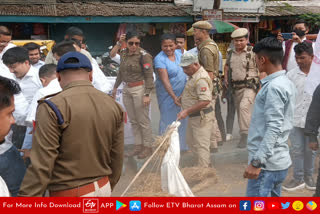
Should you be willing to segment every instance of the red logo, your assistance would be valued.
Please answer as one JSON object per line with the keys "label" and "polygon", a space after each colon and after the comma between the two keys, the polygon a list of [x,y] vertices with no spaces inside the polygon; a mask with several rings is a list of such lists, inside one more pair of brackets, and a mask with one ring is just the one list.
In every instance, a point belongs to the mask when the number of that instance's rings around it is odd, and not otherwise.
{"label": "red logo", "polygon": [[97,199],[83,199],[83,212],[86,213],[98,213],[99,211],[99,200]]}
{"label": "red logo", "polygon": [[271,210],[275,210],[280,209],[280,203],[278,202],[272,202],[268,203],[268,209]]}

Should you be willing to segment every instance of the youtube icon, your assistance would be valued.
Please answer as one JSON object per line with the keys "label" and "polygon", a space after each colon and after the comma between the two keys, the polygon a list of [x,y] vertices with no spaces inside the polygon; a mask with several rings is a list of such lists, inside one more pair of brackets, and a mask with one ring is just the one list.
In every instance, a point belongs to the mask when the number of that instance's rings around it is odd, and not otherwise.
{"label": "youtube icon", "polygon": [[268,207],[269,210],[275,210],[280,209],[280,203],[278,202],[269,202],[267,207]]}

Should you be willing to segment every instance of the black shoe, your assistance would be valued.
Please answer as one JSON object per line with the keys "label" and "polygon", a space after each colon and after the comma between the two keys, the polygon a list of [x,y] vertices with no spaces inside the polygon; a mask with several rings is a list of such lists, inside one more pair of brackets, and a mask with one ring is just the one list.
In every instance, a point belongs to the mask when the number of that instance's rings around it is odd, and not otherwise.
{"label": "black shoe", "polygon": [[282,187],[282,188],[287,191],[293,191],[297,190],[302,189],[305,187],[305,182],[303,181],[298,181],[295,179],[290,180],[286,185],[285,183]]}
{"label": "black shoe", "polygon": [[313,176],[307,176],[304,178],[305,184],[306,189],[311,190],[316,190],[316,185],[312,177]]}
{"label": "black shoe", "polygon": [[241,134],[241,138],[239,142],[237,147],[240,148],[246,148],[247,144],[247,136],[249,135],[245,134]]}

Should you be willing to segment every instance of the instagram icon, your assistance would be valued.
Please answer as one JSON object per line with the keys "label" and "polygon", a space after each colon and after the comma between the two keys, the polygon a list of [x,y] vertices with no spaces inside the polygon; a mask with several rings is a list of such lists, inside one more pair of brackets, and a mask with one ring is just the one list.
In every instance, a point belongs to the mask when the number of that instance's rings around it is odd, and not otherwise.
{"label": "instagram icon", "polygon": [[264,211],[265,209],[265,202],[263,201],[254,201],[254,211]]}

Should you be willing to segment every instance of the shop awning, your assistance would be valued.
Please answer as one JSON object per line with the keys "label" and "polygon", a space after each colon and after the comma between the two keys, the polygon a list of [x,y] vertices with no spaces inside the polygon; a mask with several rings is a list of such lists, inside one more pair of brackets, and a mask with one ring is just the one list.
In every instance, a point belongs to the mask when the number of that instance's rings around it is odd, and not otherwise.
{"label": "shop awning", "polygon": [[145,22],[193,22],[193,19],[189,12],[193,7],[185,7],[177,6],[171,3],[138,3],[102,2],[83,3],[79,2],[77,3],[67,3],[45,4],[29,4],[25,5],[19,4],[0,4],[0,12],[1,22],[30,22],[53,23],[117,23],[126,22],[130,23]]}

